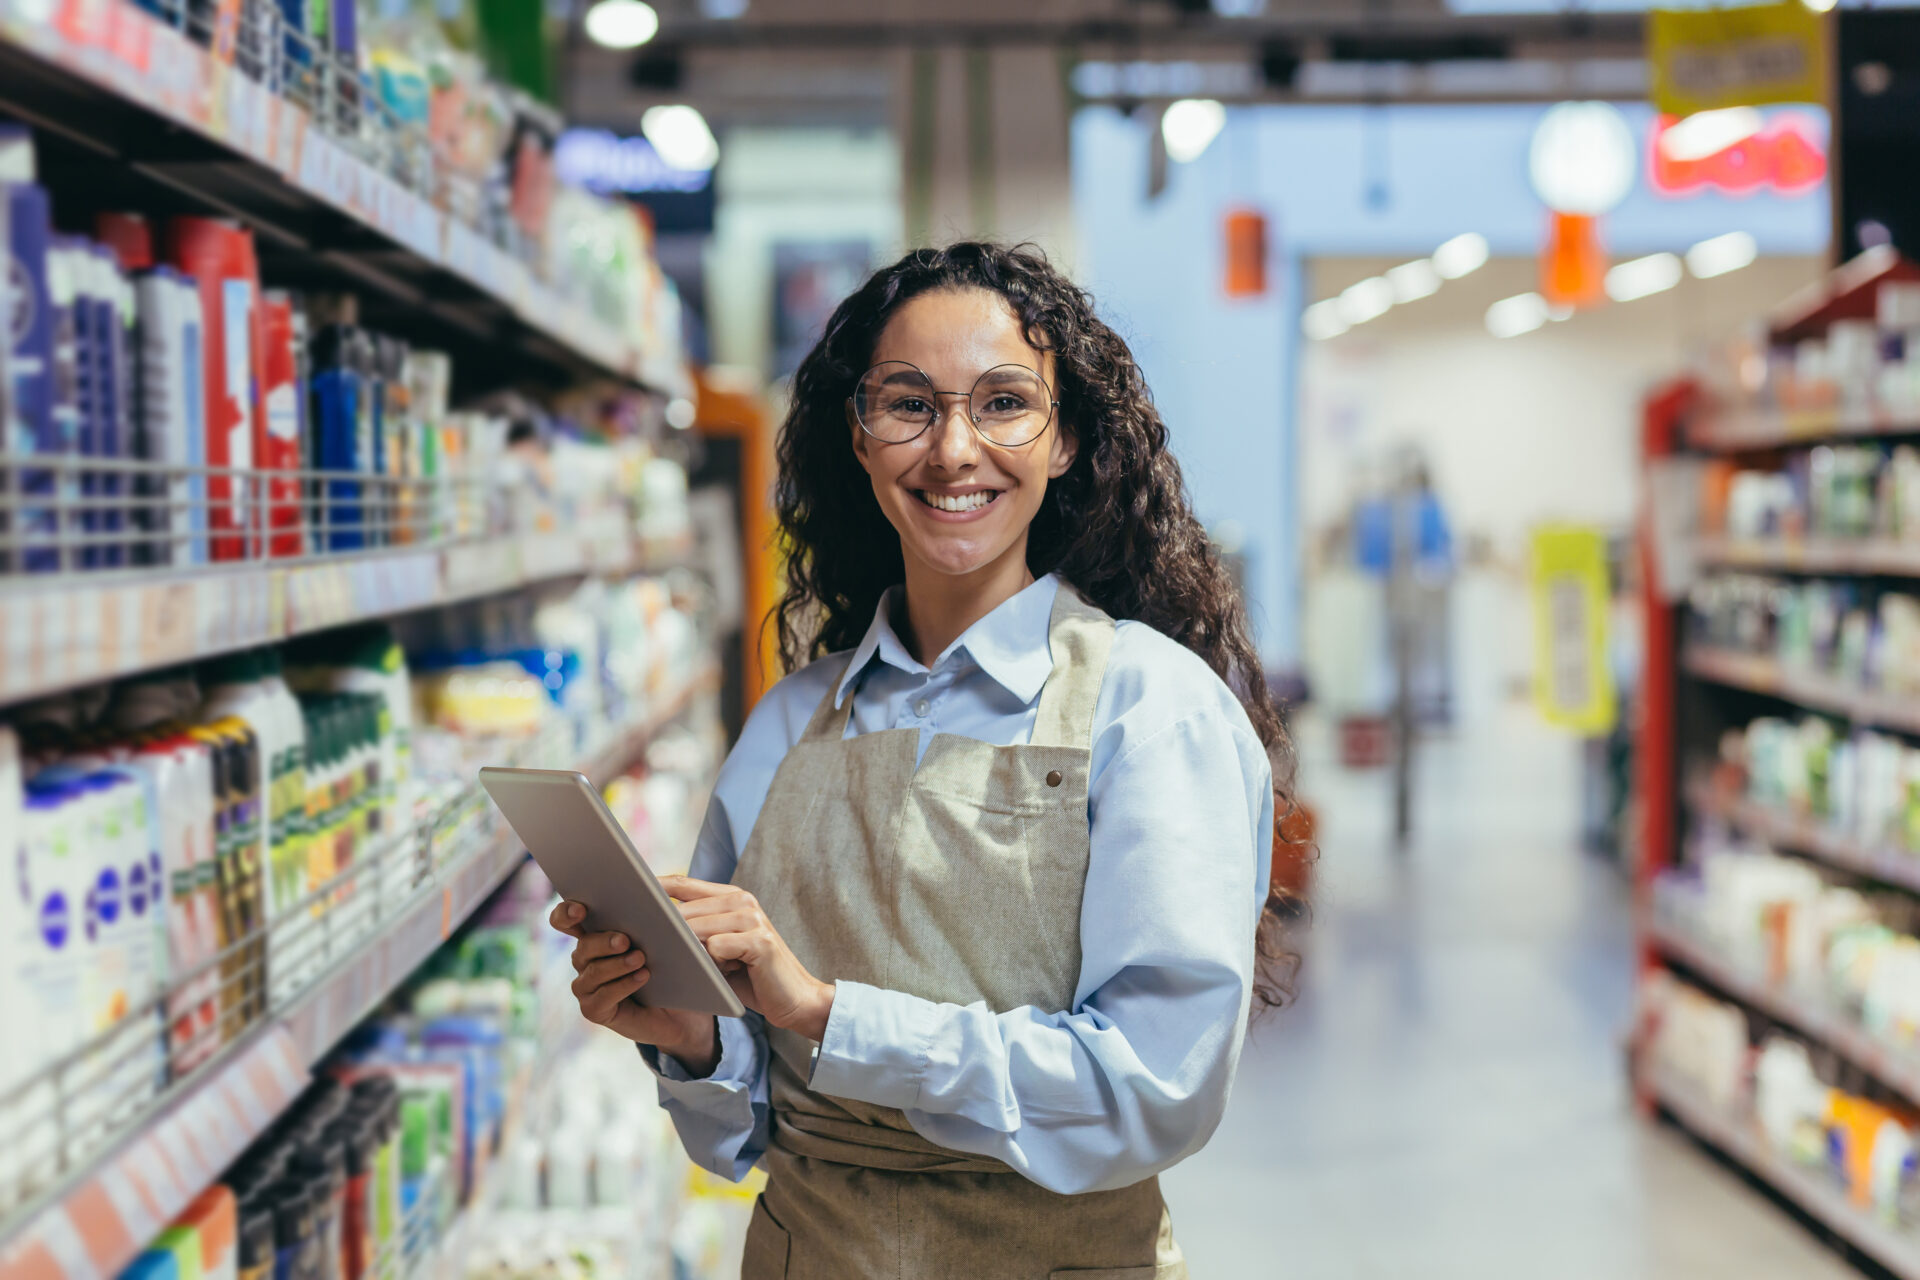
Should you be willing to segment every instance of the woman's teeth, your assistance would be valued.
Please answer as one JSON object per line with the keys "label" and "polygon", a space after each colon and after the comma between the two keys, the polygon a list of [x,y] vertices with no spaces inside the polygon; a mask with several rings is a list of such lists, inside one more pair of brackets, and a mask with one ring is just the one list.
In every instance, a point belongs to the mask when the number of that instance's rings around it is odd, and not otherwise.
{"label": "woman's teeth", "polygon": [[983,507],[998,497],[999,491],[978,491],[962,495],[943,495],[925,491],[917,491],[919,498],[928,505],[949,512],[963,512]]}

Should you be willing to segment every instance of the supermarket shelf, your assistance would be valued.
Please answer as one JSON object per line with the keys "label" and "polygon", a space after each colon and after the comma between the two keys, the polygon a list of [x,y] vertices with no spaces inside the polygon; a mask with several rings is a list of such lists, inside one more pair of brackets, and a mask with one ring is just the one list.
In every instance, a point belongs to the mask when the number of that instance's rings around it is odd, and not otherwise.
{"label": "supermarket shelf", "polygon": [[1732,451],[1766,449],[1825,441],[1920,434],[1920,416],[1895,414],[1882,409],[1829,407],[1822,409],[1789,410],[1773,409],[1739,409],[1701,415],[1688,425],[1688,442],[1698,449]]}
{"label": "supermarket shelf", "polygon": [[[33,125],[38,136],[72,150],[71,165],[86,166],[97,187],[103,155],[130,166],[116,181],[142,184],[162,202],[238,219],[261,235],[263,254],[303,275],[374,293],[453,334],[488,345],[513,370],[542,366],[571,380],[590,374],[640,382],[660,371],[614,329],[536,278],[526,263],[357,153],[360,141],[321,128],[318,117],[128,0],[76,0],[56,6],[32,0],[0,0],[0,107]],[[491,376],[505,370],[480,364],[461,376]],[[262,43],[276,50],[280,36],[269,34]]]}
{"label": "supermarket shelf", "polygon": [[1689,787],[1687,804],[1697,812],[1721,818],[1776,847],[1792,850],[1843,870],[1920,894],[1920,856],[1894,847],[1875,846],[1831,830],[1810,819],[1740,797],[1726,798],[1716,796],[1708,786]]}
{"label": "supermarket shelf", "polygon": [[1733,1118],[1702,1098],[1698,1090],[1664,1072],[1649,1068],[1643,1078],[1661,1107],[1681,1126],[1726,1155],[1882,1267],[1903,1280],[1920,1280],[1920,1240],[1890,1229],[1863,1212],[1833,1183],[1774,1154],[1749,1124]]}
{"label": "supermarket shelf", "polygon": [[656,554],[604,529],[595,532],[547,533],[483,539],[430,548],[400,547],[358,555],[203,566],[0,578],[0,706],[80,686],[349,624],[457,602],[589,572],[644,572]]}
{"label": "supermarket shelf", "polygon": [[1773,696],[1807,708],[1844,717],[1858,724],[1920,734],[1920,698],[1863,689],[1847,682],[1809,672],[1795,670],[1772,658],[1702,645],[1689,645],[1682,658],[1683,668],[1691,675],[1718,684]]}
{"label": "supermarket shelf", "polygon": [[1822,1043],[1911,1100],[1920,1102],[1920,1053],[1890,1046],[1867,1032],[1855,1019],[1840,1013],[1812,998],[1768,983],[1718,955],[1708,947],[1674,929],[1654,923],[1646,934],[1658,951],[1696,973],[1729,996]]}
{"label": "supermarket shelf", "polygon": [[1879,539],[1825,539],[1739,538],[1703,534],[1695,539],[1696,557],[1702,564],[1781,572],[1878,575],[1898,577],[1920,577],[1920,544]]}
{"label": "supermarket shelf", "polygon": [[[312,1067],[428,957],[524,860],[523,848],[505,824],[491,823],[487,836],[449,858],[441,870],[380,919],[378,930],[274,1011],[274,1016],[170,1086],[118,1139],[103,1145],[0,1225],[0,1280],[73,1280],[114,1275],[295,1097]],[[716,672],[710,668],[661,699],[647,717],[614,736],[577,766],[599,786],[630,765],[657,734],[715,686]],[[476,785],[469,785],[450,806],[484,802]]]}

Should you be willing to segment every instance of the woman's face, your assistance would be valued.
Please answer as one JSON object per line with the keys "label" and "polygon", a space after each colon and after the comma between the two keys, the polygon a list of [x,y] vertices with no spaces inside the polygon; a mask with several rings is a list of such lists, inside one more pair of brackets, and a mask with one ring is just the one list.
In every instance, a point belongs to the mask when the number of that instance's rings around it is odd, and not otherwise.
{"label": "woman's face", "polygon": [[[1024,564],[1029,527],[1040,507],[1049,481],[1065,474],[1074,459],[1076,444],[1056,415],[1039,437],[1013,448],[989,443],[973,428],[964,395],[938,396],[937,418],[920,436],[900,444],[874,439],[849,415],[855,453],[868,473],[878,502],[901,538],[905,558],[941,575],[958,576],[975,573],[1015,556]],[[1027,340],[1011,307],[1001,296],[985,289],[941,289],[914,297],[896,311],[877,341],[871,363],[902,361],[919,368],[939,392],[968,392],[982,373],[1009,364],[1033,370],[1054,387],[1052,354],[1036,350]],[[964,499],[967,510],[944,510],[935,503],[955,504]],[[990,499],[983,505],[974,505],[982,492]]]}

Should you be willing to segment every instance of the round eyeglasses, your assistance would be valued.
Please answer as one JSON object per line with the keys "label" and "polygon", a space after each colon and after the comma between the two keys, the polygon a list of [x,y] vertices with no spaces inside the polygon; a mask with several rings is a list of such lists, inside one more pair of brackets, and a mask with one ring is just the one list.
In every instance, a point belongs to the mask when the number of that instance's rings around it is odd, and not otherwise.
{"label": "round eyeglasses", "polygon": [[1043,379],[1033,370],[1014,364],[997,366],[982,373],[969,391],[938,391],[923,371],[904,361],[888,361],[875,365],[861,377],[849,402],[858,424],[869,436],[887,443],[907,443],[924,433],[942,414],[942,397],[966,397],[969,421],[984,440],[1002,447],[1024,445],[1042,435],[1058,406]]}

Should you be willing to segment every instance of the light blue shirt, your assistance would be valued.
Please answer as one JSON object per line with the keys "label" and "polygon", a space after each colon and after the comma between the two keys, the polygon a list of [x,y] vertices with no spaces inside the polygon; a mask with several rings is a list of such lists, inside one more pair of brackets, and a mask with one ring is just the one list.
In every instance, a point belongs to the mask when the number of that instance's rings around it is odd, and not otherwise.
{"label": "light blue shirt", "polygon": [[[1257,922],[1268,878],[1274,817],[1270,761],[1237,699],[1198,656],[1142,623],[1120,621],[1094,716],[1089,797],[1091,848],[1081,913],[1082,969],[1072,1006],[1064,1012],[952,1005],[840,979],[810,1084],[823,1094],[901,1109],[919,1134],[950,1149],[997,1158],[1046,1188],[1066,1194],[1128,1186],[1173,1165],[1205,1144],[1220,1120],[1239,1054],[1249,1005]],[[848,735],[917,726],[922,755],[936,732],[1002,745],[1029,742],[1042,686],[1050,673],[1049,624],[1059,579],[1043,578],[975,624],[928,668],[913,658],[890,624],[886,599],[852,658],[824,658],[782,680],[756,707],[722,770],[690,867],[695,878],[728,883],[781,762],[830,688],[855,700]],[[763,1022],[751,1013],[745,1020],[719,1018],[721,1057],[711,1076],[692,1080],[676,1060],[643,1052],[660,1073],[660,1096],[693,1160],[719,1175],[741,1179],[769,1145],[769,1052]]]}

